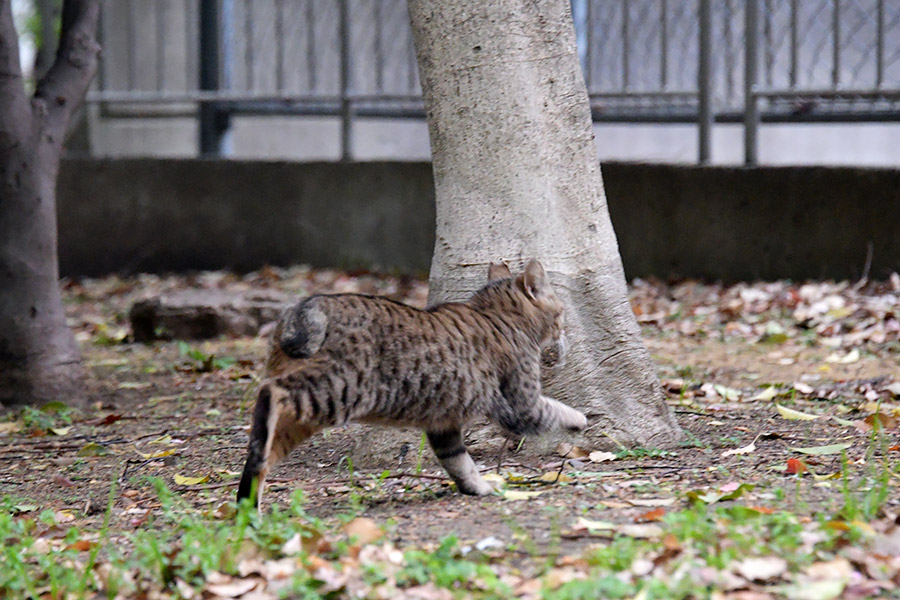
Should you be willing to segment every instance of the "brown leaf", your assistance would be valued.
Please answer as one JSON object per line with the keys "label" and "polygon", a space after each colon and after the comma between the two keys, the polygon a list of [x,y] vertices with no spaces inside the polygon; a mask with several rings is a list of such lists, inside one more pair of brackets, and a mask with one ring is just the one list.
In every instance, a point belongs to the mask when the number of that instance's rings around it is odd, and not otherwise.
{"label": "brown leaf", "polygon": [[81,539],[67,546],[66,549],[72,549],[80,552],[89,551],[96,543]]}
{"label": "brown leaf", "polygon": [[382,537],[384,533],[380,527],[371,519],[363,517],[357,517],[343,526],[343,531],[350,537],[355,537],[359,544],[364,545],[371,543]]}
{"label": "brown leaf", "polygon": [[565,458],[576,459],[588,458],[590,454],[589,452],[579,447],[567,442],[561,442],[556,449],[557,454]]}
{"label": "brown leaf", "polygon": [[774,514],[777,510],[772,508],[763,506],[759,506],[753,505],[755,506],[748,506],[747,508],[756,512],[763,514]]}
{"label": "brown leaf", "polygon": [[882,413],[875,413],[865,418],[864,422],[874,429],[882,428],[885,430],[893,430],[897,429],[898,423],[898,418],[895,416]]}
{"label": "brown leaf", "polygon": [[117,414],[109,414],[102,420],[101,425],[111,425],[117,421],[122,419],[122,416]]}
{"label": "brown leaf", "polygon": [[51,479],[54,483],[60,486],[70,488],[76,486],[72,481],[61,475],[56,475]]}
{"label": "brown leaf", "polygon": [[794,458],[790,458],[787,462],[787,473],[792,474],[802,474],[808,470],[807,466],[802,460]]}
{"label": "brown leaf", "polygon": [[660,507],[637,516],[634,520],[637,523],[643,523],[647,522],[658,521],[662,519],[666,512],[664,508]]}

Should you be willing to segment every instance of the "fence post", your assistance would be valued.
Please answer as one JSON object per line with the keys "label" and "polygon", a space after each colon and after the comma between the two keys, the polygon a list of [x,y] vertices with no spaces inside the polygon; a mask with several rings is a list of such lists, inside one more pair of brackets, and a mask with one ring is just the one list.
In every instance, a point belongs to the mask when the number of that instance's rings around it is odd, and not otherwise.
{"label": "fence post", "polygon": [[698,76],[698,163],[703,164],[708,164],[711,158],[711,135],[713,122],[711,77],[712,77],[711,31],[712,25],[711,0],[699,0],[699,53]]}
{"label": "fence post", "polygon": [[[201,91],[214,91],[220,89],[220,21],[219,0],[200,0],[199,49],[199,87]],[[199,152],[201,156],[212,157],[222,156],[223,151],[223,137],[228,128],[228,114],[220,109],[215,100],[204,100],[199,103]]]}
{"label": "fence post", "polygon": [[353,107],[350,95],[352,73],[350,39],[349,12],[349,0],[339,0],[340,69],[341,125],[341,160],[345,163],[353,160],[352,146],[353,142]]}
{"label": "fence post", "polygon": [[758,136],[759,118],[756,95],[755,97],[758,69],[758,17],[759,7],[758,0],[746,0],[745,27],[745,44],[744,107],[744,143],[745,165],[749,166],[756,165],[758,161]]}

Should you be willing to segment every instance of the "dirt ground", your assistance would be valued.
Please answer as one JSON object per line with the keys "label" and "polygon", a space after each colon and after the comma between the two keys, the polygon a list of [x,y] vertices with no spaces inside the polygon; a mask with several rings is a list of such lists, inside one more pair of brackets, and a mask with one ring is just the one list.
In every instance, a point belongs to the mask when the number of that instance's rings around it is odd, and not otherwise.
{"label": "dirt ground", "polygon": [[[330,521],[360,513],[388,526],[397,545],[433,544],[452,532],[466,545],[493,537],[505,544],[579,546],[588,542],[570,531],[578,516],[621,523],[638,521],[656,505],[674,510],[687,504],[686,492],[755,483],[746,496],[752,504],[803,511],[834,510],[842,501],[839,482],[825,478],[842,471],[841,453],[803,454],[791,449],[844,444],[851,471],[860,476],[885,455],[895,466],[900,455],[896,421],[900,394],[899,281],[856,286],[815,282],[804,286],[783,282],[725,287],[688,282],[670,285],[637,281],[631,287],[633,305],[673,410],[688,436],[679,448],[622,450],[612,461],[588,454],[596,448],[571,448],[569,456],[533,454],[530,443],[508,443],[503,453],[476,443],[472,453],[485,472],[501,472],[510,489],[543,492],[524,501],[498,496],[474,498],[457,494],[424,447],[397,447],[377,469],[354,469],[352,449],[366,443],[367,428],[355,425],[329,431],[299,449],[271,475],[266,503],[286,503],[295,488],[306,492],[308,512]],[[237,290],[270,287],[301,294],[324,291],[383,293],[421,306],[426,298],[425,284],[415,279],[302,269],[268,270],[241,277],[220,273],[164,278],[148,276],[65,282],[69,322],[77,332],[88,368],[90,408],[67,419],[49,414],[14,415],[0,434],[0,496],[9,495],[71,515],[74,522],[90,529],[103,517],[112,480],[119,480],[111,516],[113,529],[132,530],[141,527],[156,504],[151,477],[159,477],[195,507],[212,510],[234,495],[245,452],[255,386],[267,345],[264,337],[139,344],[130,341],[126,311],[136,299],[179,287],[211,287]],[[819,477],[798,479],[786,471],[790,458],[801,458]],[[818,418],[802,421],[778,410],[778,405]],[[885,427],[878,436],[872,431],[872,414],[878,412]],[[887,502],[897,511],[900,494]]]}

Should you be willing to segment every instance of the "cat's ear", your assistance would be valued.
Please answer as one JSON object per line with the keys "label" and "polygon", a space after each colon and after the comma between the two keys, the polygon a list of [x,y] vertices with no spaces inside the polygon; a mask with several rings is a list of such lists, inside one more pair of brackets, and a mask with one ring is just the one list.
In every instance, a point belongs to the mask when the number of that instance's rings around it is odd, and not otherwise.
{"label": "cat's ear", "polygon": [[489,267],[488,274],[488,283],[498,280],[512,277],[509,267],[504,263],[494,263],[492,262]]}
{"label": "cat's ear", "polygon": [[544,290],[546,283],[546,275],[542,265],[538,260],[534,259],[528,263],[524,272],[520,277],[520,279],[523,291],[534,301]]}

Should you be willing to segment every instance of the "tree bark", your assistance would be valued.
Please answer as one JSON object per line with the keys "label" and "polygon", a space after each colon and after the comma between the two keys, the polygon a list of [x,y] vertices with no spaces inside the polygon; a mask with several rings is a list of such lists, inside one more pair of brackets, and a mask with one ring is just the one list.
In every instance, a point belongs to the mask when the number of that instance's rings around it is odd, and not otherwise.
{"label": "tree bark", "polygon": [[504,259],[515,272],[534,257],[541,259],[557,292],[567,304],[567,338],[571,345],[564,367],[557,373],[544,373],[544,392],[588,414],[587,442],[594,447],[612,443],[665,446],[681,438],[680,430],[664,401],[654,367],[629,304],[617,243],[608,213],[594,140],[587,93],[577,57],[574,28],[568,0],[408,0],[431,140],[437,209],[436,242],[430,277],[430,303],[463,299],[484,284],[489,263]]}
{"label": "tree bark", "polygon": [[9,0],[0,0],[0,402],[3,406],[41,403],[55,399],[75,406],[83,402],[83,373],[77,344],[66,324],[58,283],[57,234],[55,186],[64,137],[72,112],[81,101],[96,70],[99,48],[95,39],[100,0],[66,0],[63,6],[61,37],[55,62],[39,82],[32,98],[26,96],[19,62],[18,43]]}

